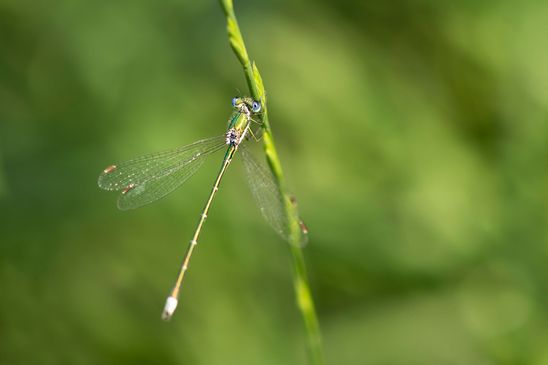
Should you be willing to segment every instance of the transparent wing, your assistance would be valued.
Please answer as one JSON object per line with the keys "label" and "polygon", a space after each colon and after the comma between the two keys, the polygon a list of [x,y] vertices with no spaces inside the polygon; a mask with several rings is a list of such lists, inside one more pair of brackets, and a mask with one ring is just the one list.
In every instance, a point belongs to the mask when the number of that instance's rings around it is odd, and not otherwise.
{"label": "transparent wing", "polygon": [[127,210],[137,208],[155,201],[165,196],[170,193],[181,185],[199,169],[205,160],[205,158],[197,158],[197,159],[184,165],[181,165],[173,168],[172,172],[164,175],[159,178],[148,180],[133,187],[128,190],[124,190],[118,199],[117,205],[120,210]]}
{"label": "transparent wing", "polygon": [[243,144],[240,147],[248,182],[254,199],[265,219],[278,234],[286,241],[291,242],[292,233],[299,234],[299,245],[303,246],[308,241],[307,231],[304,225],[299,219],[296,207],[293,210],[295,215],[289,217],[286,208],[286,201],[278,186],[275,182],[272,173],[267,167],[260,163],[253,157],[248,149]]}
{"label": "transparent wing", "polygon": [[163,197],[178,187],[197,171],[208,155],[221,149],[225,146],[224,135],[202,140],[186,146],[138,157],[131,160],[107,167],[100,175],[98,181],[99,187],[106,190],[121,190],[122,194],[118,201],[118,207],[123,210],[136,208],[154,201]]}

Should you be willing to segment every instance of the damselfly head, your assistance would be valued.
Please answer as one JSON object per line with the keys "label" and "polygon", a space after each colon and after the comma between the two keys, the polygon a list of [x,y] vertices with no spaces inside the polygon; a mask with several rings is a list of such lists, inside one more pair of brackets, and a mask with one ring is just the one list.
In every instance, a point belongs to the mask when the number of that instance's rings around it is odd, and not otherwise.
{"label": "damselfly head", "polygon": [[260,112],[262,107],[260,102],[254,100],[250,97],[234,97],[232,100],[232,105],[234,108],[243,112],[251,112],[256,113]]}

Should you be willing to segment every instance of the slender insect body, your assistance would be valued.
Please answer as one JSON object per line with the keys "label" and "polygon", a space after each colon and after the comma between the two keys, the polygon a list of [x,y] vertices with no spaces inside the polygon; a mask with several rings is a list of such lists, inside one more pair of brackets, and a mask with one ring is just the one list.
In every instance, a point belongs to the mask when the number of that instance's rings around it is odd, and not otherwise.
{"label": "slender insect body", "polygon": [[[179,294],[185,273],[188,269],[191,256],[198,240],[209,211],[222,179],[241,143],[250,135],[256,138],[251,129],[251,123],[262,123],[254,119],[261,110],[261,103],[249,97],[232,99],[233,111],[224,135],[198,141],[192,144],[175,149],[138,157],[139,158],[106,167],[97,182],[102,189],[122,191],[117,206],[123,210],[135,208],[159,199],[172,191],[194,174],[208,155],[226,147],[225,156],[208,198],[200,216],[193,236],[189,243],[174,286],[165,303],[162,319],[169,320],[177,307]],[[261,211],[267,220],[281,236],[287,239],[285,232],[277,226],[284,221],[283,201],[279,197],[276,184],[270,180],[270,175],[261,170],[257,163],[251,162],[251,166],[260,184],[250,183],[254,192],[264,193],[264,199],[257,199]],[[306,235],[307,227],[299,220],[300,230]],[[265,210],[262,202],[273,202],[272,206]],[[246,153],[243,145],[244,165],[246,164]]]}

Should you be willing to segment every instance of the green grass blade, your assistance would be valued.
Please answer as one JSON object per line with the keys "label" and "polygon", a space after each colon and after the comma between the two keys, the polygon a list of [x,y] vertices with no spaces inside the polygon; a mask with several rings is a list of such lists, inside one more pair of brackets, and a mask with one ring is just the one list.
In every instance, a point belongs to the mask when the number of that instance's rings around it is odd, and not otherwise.
{"label": "green grass blade", "polygon": [[[268,164],[281,191],[285,198],[285,207],[287,216],[297,220],[298,215],[296,206],[290,202],[285,186],[283,171],[275,146],[268,118],[267,100],[263,82],[257,66],[251,63],[245,45],[234,11],[232,0],[221,0],[221,4],[226,16],[228,37],[231,47],[242,65],[251,96],[256,100],[261,100],[263,107],[263,121],[265,128],[263,139],[265,153]],[[299,244],[301,240],[301,233],[296,222],[289,223],[291,231],[290,251],[292,256],[294,279],[294,289],[296,294],[297,304],[304,321],[308,340],[308,348],[311,364],[316,365],[324,364],[323,351],[319,323],[310,289],[303,252]]]}

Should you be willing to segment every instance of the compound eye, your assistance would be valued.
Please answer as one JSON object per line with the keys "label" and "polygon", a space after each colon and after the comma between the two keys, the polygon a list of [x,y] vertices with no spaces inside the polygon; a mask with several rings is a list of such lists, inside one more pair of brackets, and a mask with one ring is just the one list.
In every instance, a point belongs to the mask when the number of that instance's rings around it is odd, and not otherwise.
{"label": "compound eye", "polygon": [[260,102],[254,101],[253,100],[252,107],[252,111],[255,113],[259,112],[261,110],[261,106]]}
{"label": "compound eye", "polygon": [[236,107],[237,101],[238,103],[238,98],[236,97],[235,96],[232,100],[232,106],[235,107]]}

